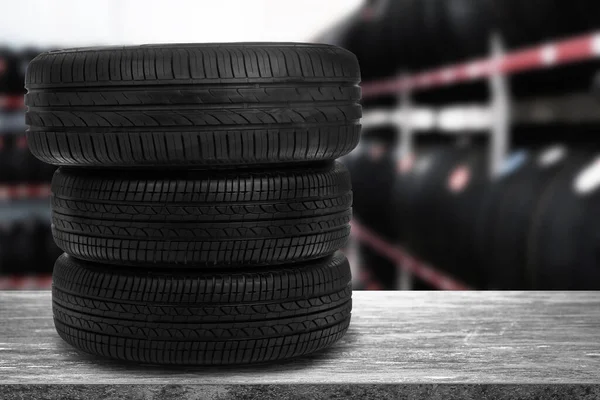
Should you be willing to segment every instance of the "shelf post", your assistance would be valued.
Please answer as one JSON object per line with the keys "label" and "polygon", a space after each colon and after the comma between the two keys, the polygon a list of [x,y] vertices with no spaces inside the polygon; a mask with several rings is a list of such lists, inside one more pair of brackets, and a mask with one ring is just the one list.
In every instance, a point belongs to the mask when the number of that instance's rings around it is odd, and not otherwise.
{"label": "shelf post", "polygon": [[489,159],[489,172],[492,177],[498,174],[503,161],[507,154],[509,146],[511,110],[508,78],[501,70],[501,63],[504,56],[504,47],[500,35],[496,34],[491,36],[492,66],[493,70],[489,80],[492,98],[493,122],[489,147],[490,156]]}

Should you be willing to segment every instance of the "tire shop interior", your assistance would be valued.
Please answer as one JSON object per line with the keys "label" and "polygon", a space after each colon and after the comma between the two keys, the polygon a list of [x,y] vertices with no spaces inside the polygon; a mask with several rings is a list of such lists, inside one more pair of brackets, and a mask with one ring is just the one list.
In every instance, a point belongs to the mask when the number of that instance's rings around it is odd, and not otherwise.
{"label": "tire shop interior", "polygon": [[[151,42],[269,41],[321,42],[345,47],[356,55],[361,66],[363,102],[362,137],[358,148],[342,160],[351,172],[354,195],[352,237],[345,250],[352,264],[354,289],[370,290],[571,290],[600,289],[600,226],[595,218],[600,215],[600,20],[600,1],[591,0],[403,0],[278,2],[273,1],[212,5],[218,13],[231,13],[232,4],[237,11],[231,22],[238,30],[210,22],[206,15],[210,6],[189,2],[190,16],[184,16],[156,1],[144,2],[150,6],[135,18],[137,0],[80,3],[64,0],[51,7],[37,1],[5,4],[0,21],[0,280],[0,289],[48,289],[54,260],[62,253],[54,244],[49,222],[50,181],[55,168],[36,160],[27,149],[24,114],[24,76],[28,63],[39,53],[50,49],[101,44],[133,44]],[[22,18],[24,14],[41,24],[24,33]],[[80,37],[65,36],[75,28],[83,29]],[[71,15],[59,15],[56,11],[71,7]],[[63,32],[58,25],[61,20],[71,21]],[[129,23],[137,18],[145,19],[144,24]],[[198,14],[206,24],[193,22]]]}

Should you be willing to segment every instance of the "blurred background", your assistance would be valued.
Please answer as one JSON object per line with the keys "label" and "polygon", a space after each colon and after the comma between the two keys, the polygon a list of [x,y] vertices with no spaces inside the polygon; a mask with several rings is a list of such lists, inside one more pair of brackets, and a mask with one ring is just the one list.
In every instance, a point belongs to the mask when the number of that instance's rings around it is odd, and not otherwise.
{"label": "blurred background", "polygon": [[600,289],[600,138],[600,2],[596,0],[340,0],[315,1],[247,0],[194,1],[90,0],[24,0],[17,2],[2,0],[0,18],[0,289],[49,288],[52,264],[60,252],[53,244],[49,226],[49,183],[54,169],[37,161],[28,153],[24,127],[23,83],[27,62],[44,50],[80,46],[155,43],[250,41],[306,41],[330,43],[344,47],[358,55],[363,77],[363,134],[359,148],[342,160],[351,171],[355,191],[353,237],[345,252],[351,257],[356,289],[383,290],[488,289],[551,290]]}

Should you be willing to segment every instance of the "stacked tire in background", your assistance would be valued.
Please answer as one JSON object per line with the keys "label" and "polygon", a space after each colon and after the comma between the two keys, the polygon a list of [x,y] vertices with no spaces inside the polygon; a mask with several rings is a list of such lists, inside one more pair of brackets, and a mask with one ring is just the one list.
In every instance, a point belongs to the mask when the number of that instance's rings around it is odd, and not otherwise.
{"label": "stacked tire in background", "polygon": [[[352,179],[352,187],[361,189],[353,191],[353,217],[361,224],[385,238],[389,238],[395,225],[390,223],[390,197],[395,175],[394,171],[395,159],[394,150],[395,146],[393,133],[391,129],[382,128],[368,132],[365,137],[364,130],[360,145],[350,154],[341,160],[350,172]],[[396,265],[386,257],[380,255],[369,246],[359,242],[355,244],[359,253],[360,283],[364,289],[387,290],[393,290],[397,288],[398,277]]]}
{"label": "stacked tire in background", "polygon": [[31,62],[27,76],[28,142],[35,157],[60,167],[52,181],[52,229],[56,243],[66,252],[56,262],[53,278],[53,305],[56,328],[63,339],[86,352],[125,360],[165,364],[232,364],[275,360],[314,352],[340,339],[348,328],[351,309],[350,268],[344,256],[336,252],[348,239],[352,197],[348,170],[333,160],[351,151],[358,144],[361,114],[358,64],[352,54],[334,46],[294,44],[206,44],[84,49],[44,53]]}
{"label": "stacked tire in background", "polygon": [[0,184],[34,184],[50,182],[54,170],[53,166],[45,164],[34,158],[28,150],[25,135],[23,97],[25,93],[24,83],[26,66],[42,50],[26,49],[19,50],[0,47]]}

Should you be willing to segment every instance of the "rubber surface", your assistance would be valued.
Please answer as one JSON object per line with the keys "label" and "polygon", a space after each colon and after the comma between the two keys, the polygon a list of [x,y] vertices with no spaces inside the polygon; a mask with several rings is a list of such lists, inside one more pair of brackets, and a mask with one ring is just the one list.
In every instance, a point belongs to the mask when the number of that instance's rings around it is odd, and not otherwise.
{"label": "rubber surface", "polygon": [[59,169],[52,181],[52,209],[53,235],[58,246],[69,254],[85,260],[124,265],[205,266],[267,265],[301,261],[329,255],[345,245],[349,234],[352,198],[350,178],[347,170],[338,162],[307,168],[282,168],[276,171],[181,171],[175,179],[172,172],[164,175],[148,171],[129,172],[125,177],[121,171],[101,170]]}
{"label": "rubber surface", "polygon": [[460,149],[440,147],[432,150],[417,160],[413,171],[415,181],[409,201],[410,212],[405,222],[408,233],[406,240],[408,246],[414,254],[425,259],[429,259],[431,255],[440,256],[431,238],[436,238],[435,243],[439,243],[439,236],[441,232],[437,232],[438,220],[439,216],[445,209],[447,205],[439,201],[438,197],[443,195],[450,173],[466,155],[466,151]]}
{"label": "rubber surface", "polygon": [[312,44],[231,43],[219,44],[172,45],[77,49],[43,53],[30,63],[26,80],[26,99],[29,148],[36,157],[50,164],[106,167],[215,166],[300,162],[335,159],[351,151],[359,141],[361,111],[358,62],[353,54],[335,46]]}
{"label": "rubber surface", "polygon": [[332,344],[343,336],[350,322],[351,304],[350,267],[344,256],[339,253],[332,257],[290,268],[277,266],[269,269],[234,271],[224,274],[212,271],[158,271],[152,268],[126,269],[82,262],[65,255],[56,261],[53,278],[53,310],[56,329],[64,340],[85,352],[123,360],[156,364],[238,364],[269,361],[298,356],[316,351]]}
{"label": "rubber surface", "polygon": [[389,238],[394,227],[390,222],[391,210],[392,206],[390,202],[395,176],[395,165],[394,144],[388,139],[382,139],[378,137],[372,137],[368,135],[386,135],[393,138],[394,131],[385,128],[378,130],[369,130],[367,136],[363,136],[360,146],[349,156],[341,160],[349,169],[354,190],[354,198],[353,209],[355,218],[363,225],[377,232],[385,238]]}
{"label": "rubber surface", "polygon": [[[436,230],[431,232],[430,240],[432,252],[429,258],[434,265],[447,271],[449,275],[453,276],[472,287],[485,287],[485,278],[484,270],[478,265],[474,246],[476,239],[472,236],[474,228],[476,215],[475,211],[482,201],[485,189],[489,183],[488,162],[487,155],[484,149],[476,147],[462,150],[456,149],[457,155],[456,163],[448,171],[448,179],[440,189],[436,198],[436,208],[433,209],[428,223],[433,225],[437,223]],[[461,175],[467,178],[456,187],[456,180]]]}
{"label": "rubber surface", "polygon": [[536,207],[528,237],[527,256],[528,261],[527,270],[534,290],[600,290],[600,270],[598,262],[598,245],[600,236],[597,221],[600,192],[596,183],[592,191],[580,194],[576,188],[576,183],[582,171],[596,163],[597,155],[588,151],[573,151],[565,162],[563,167],[546,186]]}
{"label": "rubber surface", "polygon": [[562,169],[566,160],[560,160],[550,165],[545,165],[540,162],[540,157],[547,149],[543,149],[534,153],[518,168],[509,175],[500,177],[491,183],[490,192],[496,192],[495,206],[486,212],[494,213],[493,217],[486,217],[494,225],[478,227],[483,231],[488,233],[487,248],[481,249],[486,252],[487,258],[481,265],[487,270],[488,280],[487,289],[498,290],[526,290],[534,287],[533,276],[534,272],[528,269],[527,253],[528,249],[528,238],[543,194],[548,185]]}

